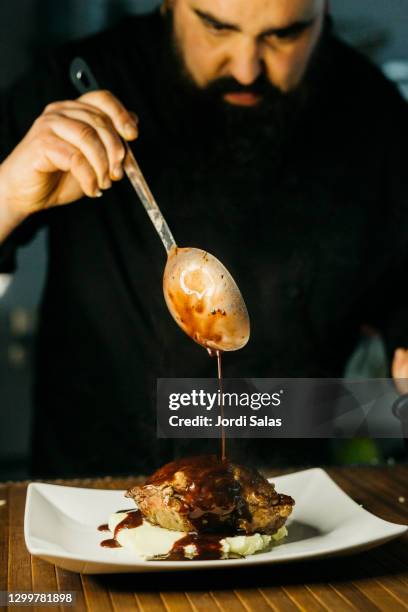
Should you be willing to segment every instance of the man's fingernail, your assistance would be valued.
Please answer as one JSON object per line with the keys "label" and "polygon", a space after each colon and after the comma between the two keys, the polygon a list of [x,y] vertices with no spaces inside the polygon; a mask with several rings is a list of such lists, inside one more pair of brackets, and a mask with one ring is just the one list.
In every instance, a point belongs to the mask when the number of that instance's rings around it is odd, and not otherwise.
{"label": "man's fingernail", "polygon": [[123,169],[121,165],[120,164],[116,164],[113,168],[112,173],[113,178],[118,180],[122,178],[123,176]]}
{"label": "man's fingernail", "polygon": [[94,197],[99,198],[103,196],[103,192],[100,190],[96,190],[98,191],[95,191]]}
{"label": "man's fingernail", "polygon": [[124,126],[124,135],[126,139],[134,139],[136,138],[138,134],[137,129],[135,125],[129,122]]}
{"label": "man's fingernail", "polygon": [[105,177],[103,181],[102,188],[105,190],[109,189],[112,185],[112,183],[109,177]]}

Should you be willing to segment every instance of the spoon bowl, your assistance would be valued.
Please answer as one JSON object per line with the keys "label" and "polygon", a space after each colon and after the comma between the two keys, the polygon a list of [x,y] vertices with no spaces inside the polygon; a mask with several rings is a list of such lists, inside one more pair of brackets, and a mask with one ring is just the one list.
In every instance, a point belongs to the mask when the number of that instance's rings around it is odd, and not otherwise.
{"label": "spoon bowl", "polygon": [[249,341],[250,329],[249,316],[242,296],[232,276],[221,262],[208,252],[195,248],[181,248],[175,247],[169,253],[163,279],[163,290],[166,303],[171,314],[181,329],[196,342],[210,351],[234,351],[243,347]]}

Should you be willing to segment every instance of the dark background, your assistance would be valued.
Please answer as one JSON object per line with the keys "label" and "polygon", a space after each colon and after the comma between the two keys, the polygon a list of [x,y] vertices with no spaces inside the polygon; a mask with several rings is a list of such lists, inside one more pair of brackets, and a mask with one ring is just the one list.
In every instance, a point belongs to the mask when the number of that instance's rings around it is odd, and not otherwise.
{"label": "dark background", "polygon": [[[30,425],[31,354],[35,330],[36,307],[40,298],[46,264],[44,247],[45,237],[43,232],[29,247],[22,249],[19,258],[19,272],[13,279],[0,274],[0,480],[25,477]],[[153,9],[159,3],[154,0],[14,0],[0,0],[0,89],[4,89],[27,69],[35,55],[44,47],[72,38],[78,38],[105,28],[127,14],[141,13]],[[401,87],[408,95],[408,0],[332,0],[331,4],[337,30],[341,36],[368,55],[391,76],[398,79]],[[333,447],[332,459],[335,463],[392,461],[405,457],[400,442],[379,445],[371,441],[349,441]],[[369,344],[360,345],[346,373],[354,376],[359,374],[380,375],[385,372],[381,342],[376,339]]]}

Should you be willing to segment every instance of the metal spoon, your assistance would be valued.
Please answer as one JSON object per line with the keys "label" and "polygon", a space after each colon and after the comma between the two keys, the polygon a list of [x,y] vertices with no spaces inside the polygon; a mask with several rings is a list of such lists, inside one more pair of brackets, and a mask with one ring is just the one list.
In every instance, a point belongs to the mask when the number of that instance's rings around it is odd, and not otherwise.
{"label": "metal spoon", "polygon": [[[124,142],[126,149],[126,155],[124,163],[124,170],[140,199],[163,243],[168,257],[164,272],[163,283],[164,297],[169,310],[177,324],[196,342],[211,352],[222,351],[233,351],[241,348],[248,342],[250,333],[250,323],[245,303],[237,285],[229,272],[217,258],[207,252],[197,248],[179,248],[150,190],[128,143]],[[82,94],[99,89],[98,83],[83,58],[75,58],[71,64],[70,77],[77,90]]]}

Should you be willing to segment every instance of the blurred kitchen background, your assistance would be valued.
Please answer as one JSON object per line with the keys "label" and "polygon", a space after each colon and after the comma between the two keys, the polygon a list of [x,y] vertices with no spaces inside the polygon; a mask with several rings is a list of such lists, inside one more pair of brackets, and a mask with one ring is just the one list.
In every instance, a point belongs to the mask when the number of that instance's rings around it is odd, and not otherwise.
{"label": "blurred kitchen background", "polygon": [[[15,277],[0,275],[0,480],[21,479],[27,477],[27,459],[29,443],[30,417],[31,358],[36,326],[36,311],[40,298],[45,272],[45,238],[44,233],[19,253],[19,270]],[[43,0],[0,0],[0,89],[5,88],[25,70],[37,52],[44,46],[83,36],[104,29],[127,14],[136,14],[153,10],[160,3],[156,0]],[[337,31],[345,39],[368,55],[398,84],[408,101],[408,0],[330,0]],[[397,440],[380,442],[351,440],[333,442],[332,461],[336,463],[392,463],[406,458],[402,442]],[[346,375],[363,375],[382,376],[386,373],[381,339],[362,340],[347,368]]]}

